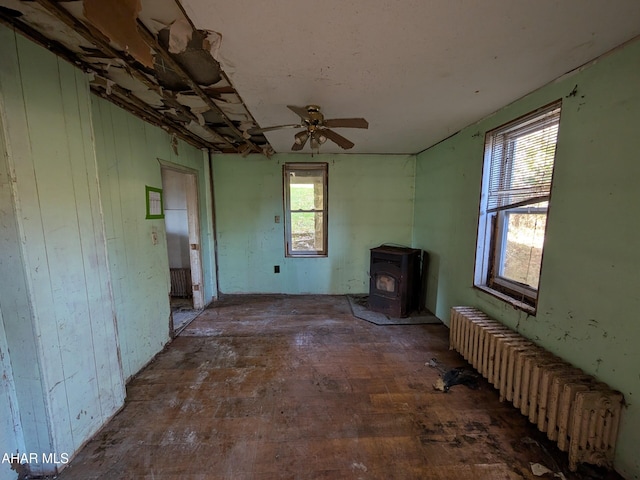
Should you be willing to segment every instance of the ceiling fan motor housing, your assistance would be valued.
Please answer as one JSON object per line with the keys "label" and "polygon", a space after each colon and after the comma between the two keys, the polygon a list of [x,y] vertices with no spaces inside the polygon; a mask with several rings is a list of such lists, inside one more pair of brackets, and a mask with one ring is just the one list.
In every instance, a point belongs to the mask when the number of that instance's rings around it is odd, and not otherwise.
{"label": "ceiling fan motor housing", "polygon": [[324,116],[320,111],[320,107],[316,105],[309,105],[306,107],[308,115],[308,118],[304,119],[305,123],[311,127],[322,126],[324,121]]}

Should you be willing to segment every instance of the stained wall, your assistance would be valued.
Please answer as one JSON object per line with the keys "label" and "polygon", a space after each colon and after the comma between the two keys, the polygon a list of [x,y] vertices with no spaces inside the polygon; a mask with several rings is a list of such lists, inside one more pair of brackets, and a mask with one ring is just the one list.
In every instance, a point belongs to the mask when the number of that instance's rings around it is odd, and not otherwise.
{"label": "stained wall", "polygon": [[197,173],[200,204],[201,248],[205,281],[205,303],[209,303],[215,295],[213,242],[211,204],[209,195],[208,160],[202,151],[180,141],[176,153],[173,149],[171,136],[162,130],[146,123],[103,99],[93,96],[91,100],[99,180],[104,216],[109,265],[113,283],[113,296],[125,379],[129,378],[147,363],[170,339],[169,321],[170,311],[169,297],[170,285],[166,229],[164,219],[146,219],[146,186],[162,188],[162,161],[177,167],[186,167]]}
{"label": "stained wall", "polygon": [[[636,41],[538,90],[418,155],[413,241],[415,246],[430,251],[432,260],[428,291],[428,307],[447,323],[451,305],[470,305],[480,308],[566,360],[623,392],[626,400],[615,464],[616,468],[628,478],[640,478],[640,460],[637,454],[640,443],[640,349],[640,330],[637,313],[640,309],[640,251],[637,247],[640,236],[639,192],[640,170],[640,87],[640,42]],[[544,248],[537,315],[531,316],[473,287],[474,262],[485,132],[559,99],[563,100],[550,209]]]}
{"label": "stained wall", "polygon": [[[411,241],[414,187],[415,157],[408,155],[335,155],[280,154],[268,159],[263,156],[214,155],[213,166],[217,227],[220,287],[221,293],[240,293],[335,294],[364,293],[368,291],[369,249],[384,243],[409,245]],[[328,162],[328,256],[324,258],[285,258],[282,166],[286,162],[311,162]],[[280,265],[280,273],[274,273],[274,265]],[[275,216],[280,216],[281,223],[275,223]]]}
{"label": "stained wall", "polygon": [[[23,438],[17,442],[23,453],[71,455],[121,406],[124,398],[124,381],[118,355],[118,338],[114,317],[92,130],[89,88],[84,73],[2,26],[0,30],[0,56],[3,60],[0,72],[0,105],[2,116],[4,148],[0,155],[3,198],[0,224],[2,250],[0,300],[7,349],[12,370],[19,423],[13,430],[22,430]],[[41,460],[30,465],[32,473],[49,473],[57,467],[56,462],[46,462]],[[16,414],[14,410],[1,412],[16,424]],[[15,451],[15,444],[5,450]]]}
{"label": "stained wall", "polygon": [[[61,458],[70,457],[124,404],[125,382],[169,342],[169,270],[164,219],[146,220],[145,186],[161,187],[161,162],[176,168],[186,167],[197,175],[205,301],[211,301],[216,293],[213,247],[212,207],[208,154],[178,140],[175,150],[172,136],[91,94],[85,73],[5,27],[0,27],[0,138],[0,310],[1,314],[0,349],[0,415],[3,431],[0,437],[0,452],[35,453],[40,461],[28,463],[32,474],[50,474],[62,467]],[[18,476],[2,466],[3,479]],[[41,455],[57,455],[43,461]]]}

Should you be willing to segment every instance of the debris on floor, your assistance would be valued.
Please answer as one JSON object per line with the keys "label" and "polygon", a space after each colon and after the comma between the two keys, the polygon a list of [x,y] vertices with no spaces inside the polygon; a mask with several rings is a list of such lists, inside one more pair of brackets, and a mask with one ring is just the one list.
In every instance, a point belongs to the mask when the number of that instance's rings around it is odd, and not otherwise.
{"label": "debris on floor", "polygon": [[432,387],[435,389],[447,393],[452,386],[461,384],[473,389],[478,388],[479,374],[473,369],[465,367],[457,367],[448,370],[442,366],[438,360],[433,358],[426,364],[438,370],[441,376]]}
{"label": "debris on floor", "polygon": [[559,473],[554,472],[540,463],[530,463],[530,467],[532,472],[535,476],[542,476],[549,473],[554,475],[553,476],[561,479],[562,480],[566,480],[566,478],[562,472],[557,472]]}
{"label": "debris on floor", "polygon": [[465,387],[453,387],[451,395],[427,389],[454,367],[469,366],[448,349],[449,329],[443,325],[383,328],[354,318],[344,296],[316,295],[225,295],[191,322],[160,354],[127,383],[127,402],[57,476],[59,480],[158,478],[187,479],[221,477],[236,479],[273,478],[410,478],[470,480],[559,480],[550,473],[539,477],[532,474],[530,463],[540,463],[555,472],[564,472],[568,480],[624,480],[618,474],[580,464],[578,473],[569,472],[568,455],[509,403],[498,401],[498,395],[482,377],[478,380],[481,391],[468,395]]}

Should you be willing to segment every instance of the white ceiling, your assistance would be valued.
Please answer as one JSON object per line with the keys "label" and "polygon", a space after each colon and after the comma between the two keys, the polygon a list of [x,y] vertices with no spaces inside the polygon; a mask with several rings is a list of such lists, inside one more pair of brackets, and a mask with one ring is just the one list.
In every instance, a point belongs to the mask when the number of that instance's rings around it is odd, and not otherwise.
{"label": "white ceiling", "polygon": [[[289,0],[266,1],[244,0],[179,0],[197,28],[216,31],[223,36],[218,60],[260,127],[299,122],[298,118],[285,105],[320,104],[326,118],[363,117],[370,122],[369,130],[335,129],[356,143],[351,153],[417,153],[528,93],[640,34],[640,0],[336,0],[311,1]],[[288,129],[265,133],[276,152],[290,152],[295,130]],[[328,141],[320,152],[343,152]]]}

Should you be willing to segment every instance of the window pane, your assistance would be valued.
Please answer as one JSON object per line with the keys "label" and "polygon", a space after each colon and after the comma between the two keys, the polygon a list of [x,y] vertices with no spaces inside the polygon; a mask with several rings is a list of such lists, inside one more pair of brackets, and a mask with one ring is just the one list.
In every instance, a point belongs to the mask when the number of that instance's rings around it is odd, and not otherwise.
{"label": "window pane", "polygon": [[490,135],[486,147],[490,149],[488,199],[487,208],[492,209],[518,204],[540,197],[547,197],[550,192],[559,122],[560,108],[555,108],[533,119],[525,119],[524,123],[517,122],[499,129]]}
{"label": "window pane", "polygon": [[291,247],[292,251],[319,251],[323,250],[323,214],[320,212],[291,212]]}
{"label": "window pane", "polygon": [[542,253],[547,217],[546,213],[507,213],[505,223],[507,228],[506,241],[502,256],[502,264],[500,269],[500,276],[532,287],[537,289],[539,281]]}
{"label": "window pane", "polygon": [[548,195],[550,190],[552,177],[558,125],[557,124],[549,127],[510,139],[512,152],[510,171],[503,173],[509,177],[504,180],[508,186],[503,204],[512,204],[540,196]]}
{"label": "window pane", "polygon": [[322,173],[314,172],[296,172],[290,178],[290,194],[291,210],[306,210],[323,209],[323,178]]}
{"label": "window pane", "polygon": [[323,163],[288,163],[283,166],[285,192],[284,193],[286,248],[286,255],[304,257],[327,256],[327,233],[326,229],[327,213],[327,187],[328,165]]}
{"label": "window pane", "polygon": [[541,184],[546,185],[550,184],[552,176],[558,129],[558,125],[556,124],[543,129],[521,136],[515,138],[513,146],[514,152],[512,179],[511,180],[512,184],[523,187],[525,186]]}

